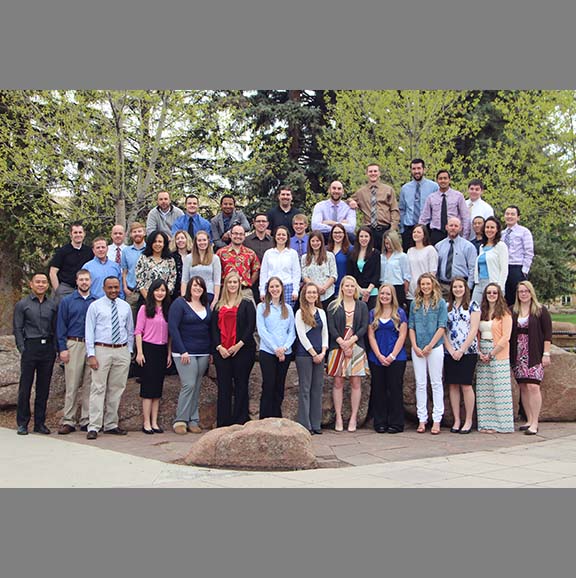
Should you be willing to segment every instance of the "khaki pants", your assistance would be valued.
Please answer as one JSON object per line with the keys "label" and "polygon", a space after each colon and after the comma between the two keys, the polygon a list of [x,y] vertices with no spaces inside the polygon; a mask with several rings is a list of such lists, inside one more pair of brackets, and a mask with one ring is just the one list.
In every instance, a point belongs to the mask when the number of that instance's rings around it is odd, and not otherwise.
{"label": "khaki pants", "polygon": [[92,379],[90,389],[89,414],[89,431],[98,431],[102,428],[106,431],[118,427],[118,410],[122,394],[125,389],[130,365],[130,354],[127,346],[118,348],[111,348],[100,346],[95,346],[95,353],[99,366],[97,370],[91,370]]}
{"label": "khaki pants", "polygon": [[80,388],[82,389],[81,398],[81,412],[79,426],[88,426],[89,418],[90,373],[90,369],[86,361],[86,352],[85,343],[71,340],[67,340],[67,350],[69,351],[70,359],[68,363],[64,365],[66,388],[64,409],[61,423],[75,427],[78,405],[78,395]]}

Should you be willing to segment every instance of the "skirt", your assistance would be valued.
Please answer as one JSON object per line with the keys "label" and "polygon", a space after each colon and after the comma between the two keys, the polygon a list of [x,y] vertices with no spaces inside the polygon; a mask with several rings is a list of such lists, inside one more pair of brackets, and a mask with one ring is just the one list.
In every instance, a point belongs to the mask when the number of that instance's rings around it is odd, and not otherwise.
{"label": "skirt", "polygon": [[444,362],[445,384],[472,385],[474,381],[474,376],[478,358],[477,354],[465,354],[459,361],[455,361],[451,355],[445,355]]}
{"label": "skirt", "polygon": [[[359,346],[355,343],[352,350],[352,356],[348,358],[344,356],[343,350],[339,347],[330,351],[328,356],[327,365],[327,375],[334,377],[344,377],[365,376],[368,372],[368,362],[366,352]],[[347,327],[344,339],[348,339],[352,332],[351,328]]]}
{"label": "skirt", "polygon": [[145,363],[143,367],[139,367],[139,372],[141,380],[140,397],[148,399],[158,399],[162,397],[164,378],[167,361],[167,345],[157,345],[143,341],[143,352],[145,359]]}

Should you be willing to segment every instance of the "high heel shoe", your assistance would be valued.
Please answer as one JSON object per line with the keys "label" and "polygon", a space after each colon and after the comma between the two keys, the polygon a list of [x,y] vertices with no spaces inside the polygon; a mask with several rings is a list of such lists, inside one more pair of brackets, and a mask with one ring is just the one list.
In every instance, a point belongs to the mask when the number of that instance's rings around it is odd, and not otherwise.
{"label": "high heel shoe", "polygon": [[355,420],[350,420],[348,426],[347,431],[350,432],[355,432],[357,428],[357,421]]}
{"label": "high heel shoe", "polygon": [[154,434],[154,430],[152,429],[149,430],[142,426],[142,432],[149,435]]}
{"label": "high heel shoe", "polygon": [[339,432],[343,432],[344,428],[343,427],[343,421],[341,416],[336,415],[335,424],[335,431]]}

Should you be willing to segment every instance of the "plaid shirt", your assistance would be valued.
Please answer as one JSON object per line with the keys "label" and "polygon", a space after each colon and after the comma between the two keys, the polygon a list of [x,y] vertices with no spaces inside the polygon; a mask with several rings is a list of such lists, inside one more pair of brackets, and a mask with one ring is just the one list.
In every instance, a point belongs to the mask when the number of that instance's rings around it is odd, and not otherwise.
{"label": "plaid shirt", "polygon": [[229,272],[233,270],[237,271],[241,278],[243,287],[251,287],[252,283],[252,275],[260,270],[260,262],[256,254],[253,250],[241,245],[239,251],[235,250],[231,244],[218,250],[217,255],[220,259],[222,266],[222,279],[224,279]]}

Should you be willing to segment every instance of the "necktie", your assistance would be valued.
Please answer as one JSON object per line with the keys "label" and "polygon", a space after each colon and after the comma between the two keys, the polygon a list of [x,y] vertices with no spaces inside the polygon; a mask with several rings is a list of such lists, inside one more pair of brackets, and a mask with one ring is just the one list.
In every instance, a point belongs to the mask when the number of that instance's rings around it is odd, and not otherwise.
{"label": "necktie", "polygon": [[448,218],[447,207],[447,202],[446,193],[442,193],[441,217],[440,228],[441,231],[444,232],[446,227]]}
{"label": "necktie", "polygon": [[118,314],[116,301],[114,299],[111,303],[111,319],[112,339],[112,343],[115,344],[119,342],[120,334],[120,327]]}
{"label": "necktie", "polygon": [[503,239],[505,244],[507,245],[508,249],[510,248],[510,244],[511,228],[507,228],[504,234],[504,235]]}
{"label": "necktie", "polygon": [[115,262],[119,264],[121,263],[121,251],[120,247],[116,247],[116,251]]}
{"label": "necktie", "polygon": [[454,250],[454,239],[449,239],[450,246],[447,257],[445,272],[446,279],[450,281],[452,277],[452,270]]}
{"label": "necktie", "polygon": [[338,208],[336,204],[332,204],[331,208],[332,212],[332,220],[336,222],[338,222]]}
{"label": "necktie", "polygon": [[297,245],[298,249],[297,249],[299,257],[301,257],[303,253],[303,239],[297,239]]}
{"label": "necktie", "polygon": [[188,228],[188,232],[192,239],[194,239],[194,222],[192,217],[189,217]]}
{"label": "necktie", "polygon": [[376,228],[378,223],[377,222],[377,187],[372,185],[371,190],[370,216],[370,225],[372,228]]}
{"label": "necktie", "polygon": [[416,183],[414,201],[414,217],[413,222],[414,224],[418,223],[420,214],[421,196],[420,183],[418,180]]}

